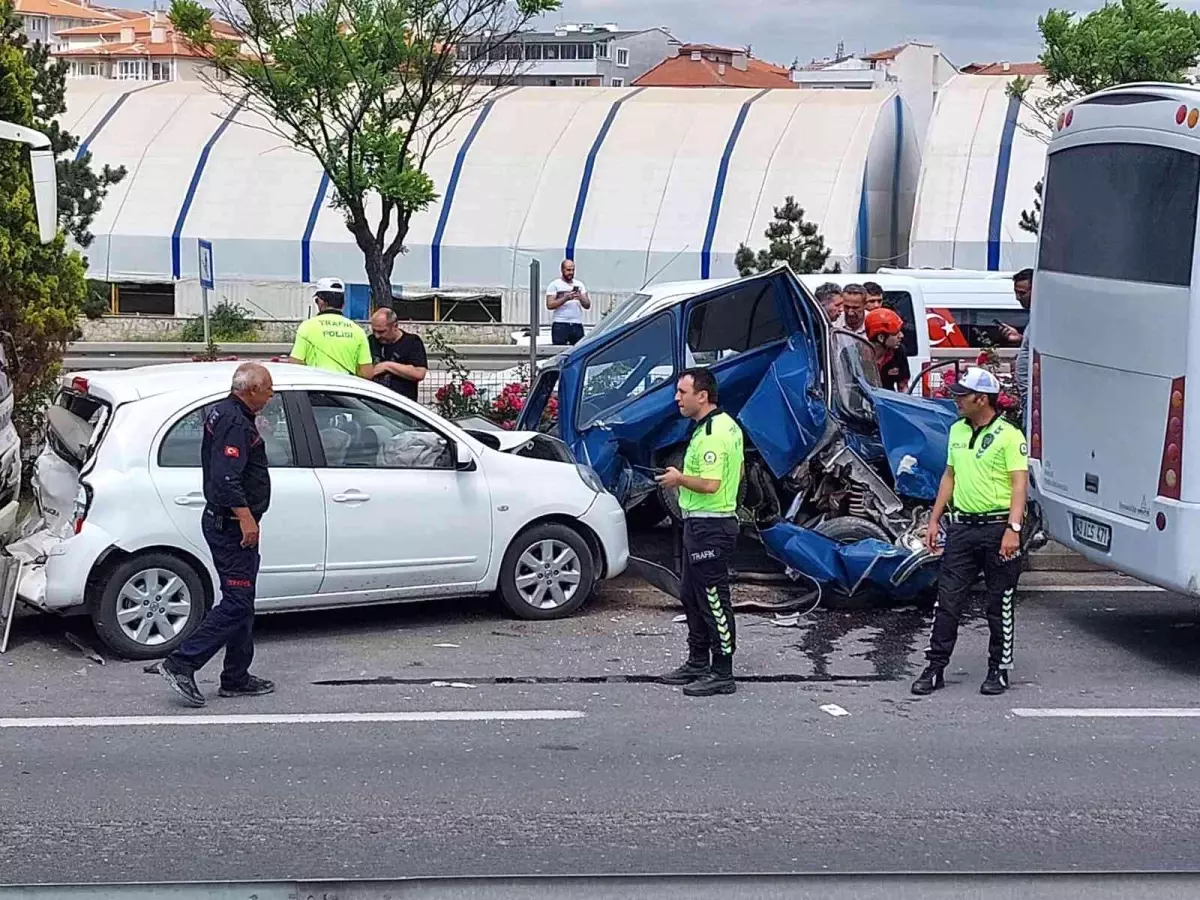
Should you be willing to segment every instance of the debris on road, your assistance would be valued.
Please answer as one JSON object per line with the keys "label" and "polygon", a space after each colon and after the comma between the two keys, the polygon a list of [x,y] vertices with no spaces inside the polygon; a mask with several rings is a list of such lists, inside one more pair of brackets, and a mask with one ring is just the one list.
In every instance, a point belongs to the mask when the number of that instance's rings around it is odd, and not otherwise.
{"label": "debris on road", "polygon": [[461,647],[461,644],[451,643],[437,643],[433,645],[436,648],[457,649]]}
{"label": "debris on road", "polygon": [[68,643],[81,652],[85,658],[100,665],[106,665],[105,659],[97,652],[86,644],[79,638],[71,632],[65,632],[64,635]]}
{"label": "debris on road", "polygon": [[463,682],[431,681],[431,687],[446,687],[464,689],[470,689],[475,687],[475,685]]}
{"label": "debris on road", "polygon": [[836,704],[825,704],[820,707],[821,710],[834,717],[841,717],[848,716],[851,714],[842,707]]}

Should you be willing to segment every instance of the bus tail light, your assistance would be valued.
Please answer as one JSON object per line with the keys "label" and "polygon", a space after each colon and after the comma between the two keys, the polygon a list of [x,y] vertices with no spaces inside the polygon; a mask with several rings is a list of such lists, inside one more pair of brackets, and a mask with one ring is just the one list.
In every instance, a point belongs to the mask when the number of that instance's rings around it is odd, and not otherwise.
{"label": "bus tail light", "polygon": [[1169,398],[1167,423],[1160,469],[1160,474],[1157,492],[1159,496],[1176,500],[1180,500],[1182,467],[1183,429],[1185,405],[1185,379],[1180,377],[1172,380]]}
{"label": "bus tail light", "polygon": [[1042,419],[1041,400],[1041,369],[1040,354],[1037,350],[1033,350],[1030,377],[1030,425],[1029,429],[1030,451],[1030,458],[1042,460],[1042,434],[1041,423]]}

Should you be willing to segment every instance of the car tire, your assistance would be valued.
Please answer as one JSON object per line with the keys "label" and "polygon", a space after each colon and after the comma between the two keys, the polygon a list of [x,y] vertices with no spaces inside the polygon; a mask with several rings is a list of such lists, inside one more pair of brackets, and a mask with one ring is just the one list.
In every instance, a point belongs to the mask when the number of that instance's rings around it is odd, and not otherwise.
{"label": "car tire", "polygon": [[[508,547],[502,562],[499,578],[500,596],[506,608],[518,618],[529,620],[549,620],[567,617],[579,609],[589,598],[594,587],[596,566],[587,542],[573,529],[563,524],[550,522],[530,527],[518,534]],[[563,569],[542,569],[537,565],[542,562],[544,548],[549,548],[552,566],[556,559],[563,559]],[[543,603],[554,602],[553,606],[540,606],[533,602],[538,595],[539,583],[548,587],[540,593]],[[555,602],[552,593],[555,584],[566,597],[565,602]],[[569,583],[562,575],[570,571],[579,581]],[[546,575],[545,580],[539,578],[530,583],[529,575]]]}
{"label": "car tire", "polygon": [[[892,540],[883,528],[874,522],[860,517],[850,516],[841,516],[820,522],[813,530],[822,535],[841,544],[852,544],[865,539],[877,539],[891,544]],[[878,605],[887,597],[882,588],[872,584],[861,587],[852,595],[838,587],[829,586],[825,588],[826,596],[835,602],[849,601],[868,606]]]}
{"label": "car tire", "polygon": [[892,543],[892,539],[882,527],[872,521],[854,516],[842,516],[824,520],[814,530],[818,533],[841,544],[849,544],[871,538]]}
{"label": "car tire", "polygon": [[[153,552],[133,556],[108,569],[99,582],[100,594],[89,610],[99,639],[119,656],[136,661],[169,656],[200,624],[210,604],[200,576],[194,566],[180,557],[167,553]],[[135,614],[138,609],[137,599],[143,591],[147,594],[141,605],[147,611],[133,620],[126,614]],[[136,639],[147,616],[150,620],[144,641]],[[175,632],[171,637],[166,637],[159,623],[165,620]],[[170,589],[172,593],[166,596],[153,593],[155,587]],[[180,581],[177,586],[172,583],[172,577]],[[149,605],[156,602],[161,603],[157,608]]]}

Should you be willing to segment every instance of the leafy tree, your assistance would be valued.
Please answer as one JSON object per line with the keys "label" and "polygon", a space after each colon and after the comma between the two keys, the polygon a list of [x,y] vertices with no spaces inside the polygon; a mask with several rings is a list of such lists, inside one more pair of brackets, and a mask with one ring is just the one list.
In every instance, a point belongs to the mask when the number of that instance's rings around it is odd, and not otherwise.
{"label": "leafy tree", "polygon": [[[47,245],[40,242],[26,148],[13,142],[0,141],[0,330],[10,332],[20,353],[20,368],[14,379],[17,402],[14,418],[25,439],[38,424],[45,399],[54,386],[65,345],[75,335],[75,320],[86,293],[84,263],[77,252],[67,250],[63,234]],[[46,131],[47,123],[39,115],[56,115],[63,110],[45,92],[44,70],[35,69],[22,30],[9,0],[0,0],[0,120]]]}
{"label": "leafy tree", "polygon": [[[1009,85],[1010,94],[1020,97],[1034,114],[1035,125],[1027,130],[1047,142],[1061,111],[1067,104],[1096,91],[1130,82],[1186,82],[1187,72],[1200,58],[1200,14],[1170,7],[1165,0],[1117,0],[1079,18],[1075,13],[1052,8],[1037,21],[1044,46],[1039,61],[1047,71],[1048,92],[1029,101],[1032,79],[1018,78]],[[1042,184],[1036,184],[1034,210],[1022,212],[1020,228],[1036,233],[1040,219]]]}
{"label": "leafy tree", "polygon": [[[769,243],[767,248],[755,252],[745,244],[739,245],[734,262],[741,276],[767,272],[786,262],[798,275],[822,271],[832,250],[827,248],[817,225],[804,219],[804,211],[796,202],[794,196],[788,196],[783,206],[774,208],[774,219],[763,232]],[[835,264],[830,272],[840,272],[840,265]]]}
{"label": "leafy tree", "polygon": [[[173,0],[170,17],[177,29],[208,58],[219,77],[207,79],[210,87],[233,103],[245,97],[246,106],[262,115],[265,126],[319,160],[334,189],[333,200],[362,254],[375,304],[390,302],[393,263],[404,250],[412,216],[439,198],[436,187],[425,170],[432,152],[445,142],[456,122],[510,82],[520,63],[493,52],[542,13],[558,9],[560,0],[215,0],[216,18],[196,0]],[[239,43],[216,20],[227,23],[244,37]]]}

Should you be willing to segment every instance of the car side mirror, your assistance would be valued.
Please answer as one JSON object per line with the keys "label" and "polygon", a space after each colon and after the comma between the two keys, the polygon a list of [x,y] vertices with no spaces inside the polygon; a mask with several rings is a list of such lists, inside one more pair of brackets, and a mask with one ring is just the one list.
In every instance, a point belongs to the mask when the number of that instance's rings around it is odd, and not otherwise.
{"label": "car side mirror", "polygon": [[455,463],[455,469],[458,471],[474,471],[476,468],[476,463],[471,452],[465,445],[455,442],[452,446],[452,452]]}

